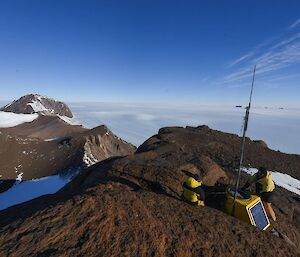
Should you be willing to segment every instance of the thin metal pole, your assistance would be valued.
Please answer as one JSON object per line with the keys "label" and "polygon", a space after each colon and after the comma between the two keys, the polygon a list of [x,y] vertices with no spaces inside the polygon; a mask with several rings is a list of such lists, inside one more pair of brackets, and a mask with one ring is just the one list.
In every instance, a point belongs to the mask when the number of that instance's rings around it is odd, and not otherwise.
{"label": "thin metal pole", "polygon": [[[237,197],[238,190],[240,182],[240,177],[243,160],[244,155],[245,141],[245,137],[248,125],[249,114],[251,106],[252,97],[254,82],[255,79],[256,65],[254,66],[253,75],[251,89],[249,103],[247,107],[246,108],[246,112],[244,120],[244,124],[242,140],[241,147],[241,151],[239,164],[238,175],[235,189],[234,200],[234,204]],[[233,209],[234,211],[234,208]]]}

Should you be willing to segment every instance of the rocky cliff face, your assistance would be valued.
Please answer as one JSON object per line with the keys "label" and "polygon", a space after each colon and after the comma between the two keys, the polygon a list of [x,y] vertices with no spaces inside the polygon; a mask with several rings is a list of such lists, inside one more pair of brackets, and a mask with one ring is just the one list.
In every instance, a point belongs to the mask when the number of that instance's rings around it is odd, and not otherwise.
{"label": "rocky cliff face", "polygon": [[106,126],[102,125],[91,130],[87,132],[82,133],[84,140],[84,152],[83,161],[85,162],[86,166],[90,166],[101,160],[114,156],[122,156],[134,153],[136,149],[134,146],[119,138],[110,131]]}
{"label": "rocky cliff face", "polygon": [[73,116],[72,112],[66,104],[62,102],[54,100],[54,99],[47,97],[35,94],[29,94],[24,96],[23,96],[17,100],[14,100],[12,103],[8,104],[0,109],[0,111],[12,112],[17,113],[23,113],[28,114],[37,113],[41,113],[49,115],[58,114],[56,115],[66,116],[72,118]]}
{"label": "rocky cliff face", "polygon": [[[95,164],[88,168],[58,193],[42,197],[0,212],[0,256],[7,256],[133,256],[299,256],[300,242],[299,217],[300,197],[279,187],[276,192],[276,201],[274,205],[278,220],[273,226],[287,238],[274,236],[270,233],[261,231],[222,212],[221,199],[207,197],[206,207],[193,207],[181,200],[182,184],[189,175],[199,173],[208,186],[225,185],[233,182],[236,166],[236,158],[239,154],[240,138],[235,135],[214,131],[205,126],[194,128],[165,128],[144,143],[135,154],[124,157],[114,157]],[[263,145],[247,139],[245,163],[257,166],[267,162],[271,169],[282,170],[294,175],[299,173],[300,155],[287,155],[270,150]],[[90,140],[96,144],[99,138],[93,136]],[[243,174],[242,181],[246,181],[247,175]]]}
{"label": "rocky cliff face", "polygon": [[[97,162],[113,156],[121,156],[131,154],[137,149],[132,145],[118,138],[104,125],[91,130],[78,126],[73,126],[66,123],[56,117],[50,117],[51,120],[46,127],[34,126],[39,122],[39,118],[32,126],[23,124],[13,128],[0,129],[0,160],[0,174],[2,180],[15,179],[18,175],[22,173],[22,178],[26,180],[52,175],[73,166],[89,166]],[[44,116],[40,118],[44,120]],[[32,136],[25,136],[27,134]]]}

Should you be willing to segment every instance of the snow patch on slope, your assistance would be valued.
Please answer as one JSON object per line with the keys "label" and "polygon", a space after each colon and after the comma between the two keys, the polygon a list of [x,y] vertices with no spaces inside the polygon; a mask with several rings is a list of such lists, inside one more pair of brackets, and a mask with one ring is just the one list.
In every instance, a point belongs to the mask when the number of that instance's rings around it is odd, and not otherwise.
{"label": "snow patch on slope", "polygon": [[38,98],[39,100],[40,101],[34,100],[30,103],[26,104],[30,106],[31,106],[34,112],[42,112],[46,111],[47,112],[54,113],[54,110],[47,109],[41,102],[41,98]]}
{"label": "snow patch on slope", "polygon": [[77,120],[73,118],[68,118],[70,117],[58,115],[59,118],[65,122],[71,125],[81,125],[81,123]]}
{"label": "snow patch on slope", "polygon": [[[272,175],[274,183],[279,186],[289,191],[297,194],[300,195],[300,181],[290,176],[290,175],[278,172],[272,172]],[[258,169],[254,168],[241,168],[243,169],[241,170],[250,175],[253,175],[258,172]]]}
{"label": "snow patch on slope", "polygon": [[88,142],[86,142],[84,146],[84,152],[83,161],[86,165],[88,167],[98,162],[99,160],[94,157],[92,153],[92,151]]}
{"label": "snow patch on slope", "polygon": [[8,104],[3,107],[3,108],[7,108],[13,104],[13,102],[12,102]]}
{"label": "snow patch on slope", "polygon": [[25,173],[19,173],[16,179],[16,181],[17,181],[21,182],[22,180],[23,174]]}
{"label": "snow patch on slope", "polygon": [[10,112],[6,112],[0,111],[0,127],[5,128],[9,127],[13,127],[21,124],[27,122],[31,122],[37,118],[38,118],[38,114],[18,114]]}
{"label": "snow patch on slope", "polygon": [[62,139],[66,137],[55,137],[53,138],[48,138],[43,140],[47,142],[62,140]]}

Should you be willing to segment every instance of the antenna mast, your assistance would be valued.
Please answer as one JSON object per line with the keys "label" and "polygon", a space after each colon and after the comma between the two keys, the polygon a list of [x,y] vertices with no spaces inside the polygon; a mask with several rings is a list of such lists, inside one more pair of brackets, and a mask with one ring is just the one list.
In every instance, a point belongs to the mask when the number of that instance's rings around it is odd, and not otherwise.
{"label": "antenna mast", "polygon": [[241,151],[239,164],[238,175],[236,183],[234,198],[234,202],[235,202],[237,195],[240,182],[240,177],[243,160],[244,155],[245,141],[245,137],[248,125],[249,115],[250,110],[251,106],[252,97],[254,82],[255,79],[256,65],[254,66],[253,75],[251,89],[249,103],[247,107],[246,108],[246,112],[244,120],[243,131],[242,142],[241,147]]}

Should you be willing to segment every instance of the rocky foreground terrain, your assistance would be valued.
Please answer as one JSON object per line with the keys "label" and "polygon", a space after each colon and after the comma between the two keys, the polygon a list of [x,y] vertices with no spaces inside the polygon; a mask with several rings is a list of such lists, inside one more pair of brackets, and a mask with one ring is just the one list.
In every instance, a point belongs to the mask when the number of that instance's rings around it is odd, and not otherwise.
{"label": "rocky foreground terrain", "polygon": [[[267,232],[261,232],[255,227],[238,220],[222,212],[222,198],[207,197],[206,207],[193,207],[181,200],[182,184],[189,175],[197,173],[201,175],[206,186],[226,185],[233,182],[240,146],[240,140],[238,136],[209,129],[205,126],[182,128],[164,128],[138,148],[135,153],[124,157],[112,157],[89,167],[56,194],[44,196],[0,212],[0,256],[211,256],[300,256],[300,197],[281,188],[277,187],[274,207],[278,220],[273,226],[281,233],[279,237]],[[300,179],[300,155],[289,155],[268,149],[265,143],[252,141],[247,138],[245,164],[255,167],[266,165],[269,169],[281,171]],[[245,182],[248,175],[244,174],[241,182]]]}

